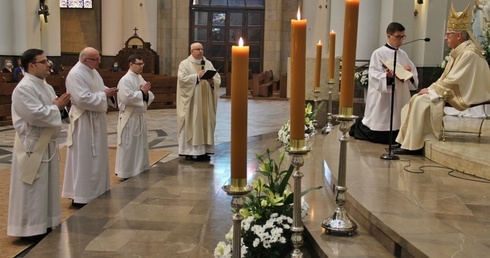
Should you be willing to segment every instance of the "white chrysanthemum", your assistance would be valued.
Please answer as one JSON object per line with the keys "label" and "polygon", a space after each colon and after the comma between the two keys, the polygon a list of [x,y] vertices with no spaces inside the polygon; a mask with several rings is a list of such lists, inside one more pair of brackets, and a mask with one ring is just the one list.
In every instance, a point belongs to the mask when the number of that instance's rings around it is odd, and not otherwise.
{"label": "white chrysanthemum", "polygon": [[260,244],[260,239],[259,238],[255,238],[255,240],[253,242],[253,247],[257,248],[256,247]]}
{"label": "white chrysanthemum", "polygon": [[231,241],[233,237],[233,227],[231,227],[230,231],[225,235],[225,239],[229,241]]}

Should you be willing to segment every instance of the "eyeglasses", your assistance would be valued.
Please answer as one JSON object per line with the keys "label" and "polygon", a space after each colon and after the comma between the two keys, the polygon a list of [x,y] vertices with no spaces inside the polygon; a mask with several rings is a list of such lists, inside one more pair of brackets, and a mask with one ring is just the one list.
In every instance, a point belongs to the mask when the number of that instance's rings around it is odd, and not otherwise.
{"label": "eyeglasses", "polygon": [[453,34],[457,34],[459,32],[447,32],[445,35],[445,37],[448,37]]}
{"label": "eyeglasses", "polygon": [[101,60],[100,56],[99,58],[86,58],[86,59],[94,61],[101,61]]}
{"label": "eyeglasses", "polygon": [[44,59],[44,60],[32,62],[30,63],[35,64],[40,63],[45,65],[50,63],[50,60],[46,59]]}
{"label": "eyeglasses", "polygon": [[139,65],[144,66],[146,64],[144,63],[132,63],[135,65]]}
{"label": "eyeglasses", "polygon": [[197,51],[202,51],[204,49],[202,48],[197,48],[195,49],[191,49]]}
{"label": "eyeglasses", "polygon": [[399,35],[389,34],[399,40],[405,39],[408,37],[405,35]]}

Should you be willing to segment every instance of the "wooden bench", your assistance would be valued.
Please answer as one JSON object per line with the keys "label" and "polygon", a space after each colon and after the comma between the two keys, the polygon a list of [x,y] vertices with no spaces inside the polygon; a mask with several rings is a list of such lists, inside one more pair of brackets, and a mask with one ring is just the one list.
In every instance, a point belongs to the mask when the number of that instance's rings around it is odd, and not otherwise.
{"label": "wooden bench", "polygon": [[[487,101],[482,103],[471,105],[470,108],[475,107],[482,106],[483,104],[484,115],[486,115],[482,118],[473,118],[476,119],[481,119],[480,125],[479,127],[479,131],[477,132],[463,131],[445,130],[444,121],[442,121],[442,141],[445,142],[446,138],[446,132],[450,132],[467,133],[477,134],[479,139],[481,136],[483,124],[485,121],[486,120],[490,120],[490,116],[488,112],[490,111],[486,110],[485,104],[486,105],[490,105],[490,101]],[[447,101],[445,105],[447,107],[452,107]]]}
{"label": "wooden bench", "polygon": [[8,83],[15,82],[14,78],[14,74],[12,73],[1,73],[2,79],[1,77],[2,81],[0,82]]}
{"label": "wooden bench", "polygon": [[252,96],[257,97],[268,97],[272,95],[273,91],[273,83],[264,81],[264,73],[259,73],[261,74],[254,74],[252,77],[251,87],[252,92]]}
{"label": "wooden bench", "polygon": [[279,97],[282,98],[287,98],[287,74],[282,74],[279,81]]}
{"label": "wooden bench", "polygon": [[6,83],[0,82],[0,125],[4,126],[5,125],[12,125],[11,108],[11,96],[14,89],[17,84],[18,83]]}

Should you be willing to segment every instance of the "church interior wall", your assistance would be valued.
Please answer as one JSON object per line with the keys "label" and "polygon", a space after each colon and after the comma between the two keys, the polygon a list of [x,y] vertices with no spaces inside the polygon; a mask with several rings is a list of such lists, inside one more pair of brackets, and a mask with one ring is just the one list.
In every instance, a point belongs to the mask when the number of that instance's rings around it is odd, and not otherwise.
{"label": "church interior wall", "polygon": [[[49,24],[42,24],[40,16],[31,14],[37,10],[39,3],[35,0],[21,0],[17,1],[5,1],[0,12],[3,21],[0,25],[0,33],[13,36],[0,38],[0,62],[7,58],[18,57],[26,48],[39,47],[45,49],[50,58],[69,66],[77,63],[79,51],[88,45],[102,50],[102,20],[101,1],[94,1],[94,8],[84,10],[62,9],[56,8],[58,0],[47,0],[50,7]],[[452,1],[457,11],[462,11],[469,3],[473,8],[474,0],[425,0],[423,4],[418,4],[417,0],[405,1],[363,0],[359,18],[361,31],[358,37],[358,59],[367,59],[373,50],[384,43],[386,39],[385,30],[387,24],[394,20],[400,21],[407,29],[408,39],[428,37],[432,39],[430,43],[425,43],[424,47],[418,47],[422,42],[403,47],[411,55],[418,67],[437,67],[442,60],[446,46],[443,38],[449,8]],[[308,41],[313,45],[320,38],[325,38],[323,56],[327,57],[328,49],[326,35],[333,28],[337,34],[336,56],[342,56],[343,13],[344,1],[311,1],[307,2],[296,0],[269,0],[265,2],[264,49],[264,70],[273,70],[276,77],[286,72],[290,45],[290,20],[295,18],[298,5],[302,2],[312,18],[308,18],[312,29],[308,33]],[[188,56],[190,39],[189,26],[189,1],[175,0],[149,0],[139,1],[119,0],[127,5],[124,10],[142,8],[132,13],[125,11],[123,41],[132,35],[134,26],[128,26],[129,17],[139,16],[131,23],[150,24],[156,27],[138,28],[138,33],[146,42],[151,42],[153,47],[160,55],[160,73],[175,76],[180,62]],[[114,51],[103,53],[102,67],[109,67],[114,59]],[[328,5],[327,19],[315,15],[319,10],[317,4]],[[122,48],[122,43],[111,42],[118,45],[112,48]],[[312,56],[313,50],[308,50],[308,57]],[[57,34],[59,38],[59,45],[55,43]],[[419,14],[413,14],[416,8]],[[117,4],[118,0],[110,3]]]}
{"label": "church interior wall", "polygon": [[61,27],[61,52],[64,54],[76,53],[77,54],[85,47],[90,46],[101,50],[101,5],[100,1],[93,1],[93,9],[61,9],[60,13]]}

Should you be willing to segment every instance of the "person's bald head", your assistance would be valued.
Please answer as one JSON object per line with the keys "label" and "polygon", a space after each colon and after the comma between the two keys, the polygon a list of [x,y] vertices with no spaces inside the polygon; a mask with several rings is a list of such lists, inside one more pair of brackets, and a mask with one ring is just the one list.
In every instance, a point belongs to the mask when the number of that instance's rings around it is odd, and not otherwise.
{"label": "person's bald head", "polygon": [[196,42],[191,44],[190,49],[191,54],[194,58],[199,60],[203,58],[203,53],[204,53],[202,44],[198,42]]}
{"label": "person's bald head", "polygon": [[94,48],[90,47],[85,47],[80,53],[79,57],[79,61],[86,65],[87,66],[91,69],[93,69],[98,68],[101,61],[99,51]]}

